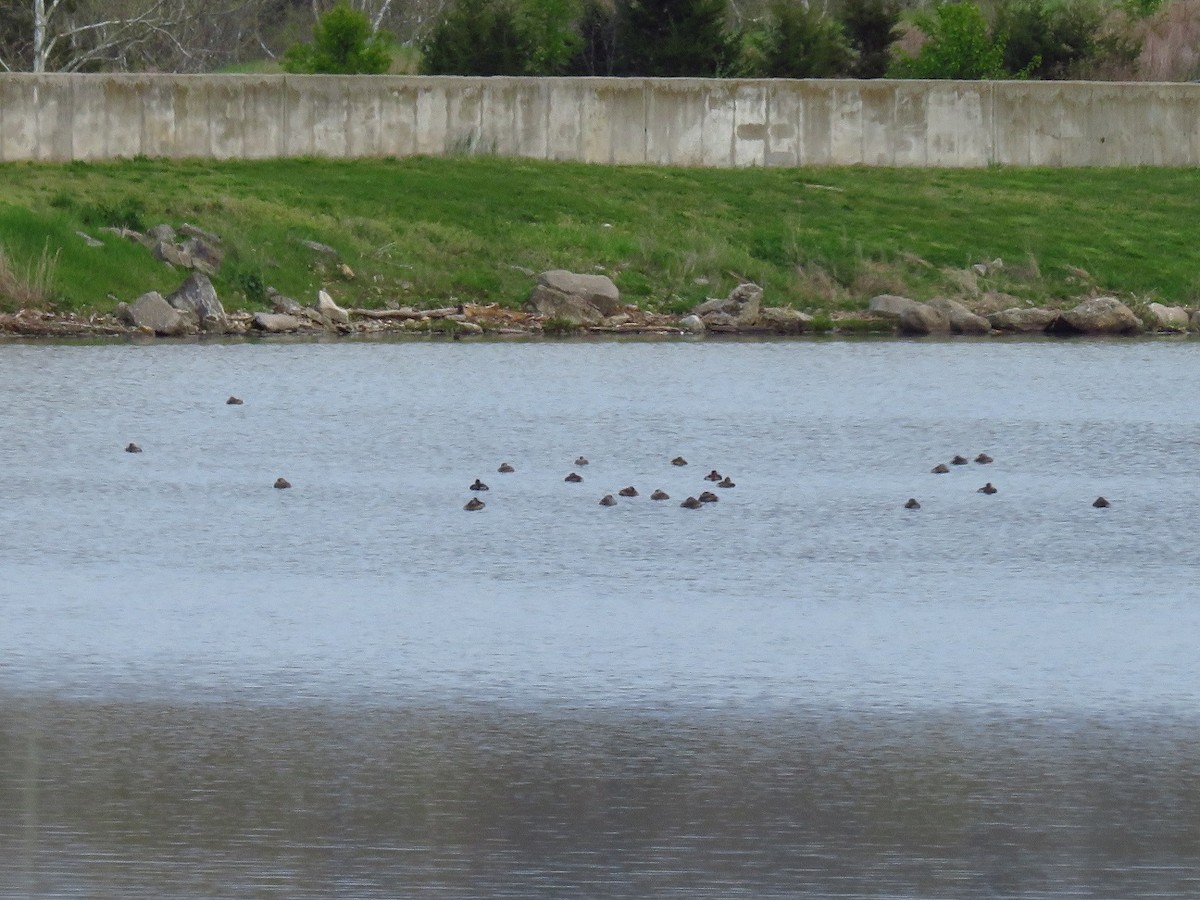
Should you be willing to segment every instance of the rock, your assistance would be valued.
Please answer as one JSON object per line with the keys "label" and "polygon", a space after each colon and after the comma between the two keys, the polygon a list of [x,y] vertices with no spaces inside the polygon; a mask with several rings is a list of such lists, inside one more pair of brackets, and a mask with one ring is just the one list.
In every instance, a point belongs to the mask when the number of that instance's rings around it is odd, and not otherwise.
{"label": "rock", "polygon": [[162,336],[176,336],[190,333],[192,327],[187,316],[171,306],[160,293],[153,291],[144,294],[131,304],[120,304],[117,309],[118,317],[133,327]]}
{"label": "rock", "polygon": [[726,299],[710,298],[692,310],[708,327],[731,325],[738,328],[751,327],[759,324],[763,289],[754,283],[743,283],[734,288]]}
{"label": "rock", "polygon": [[313,308],[328,320],[342,324],[348,324],[350,320],[349,313],[335,303],[330,295],[325,290],[320,290],[315,304]]}
{"label": "rock", "polygon": [[540,274],[537,279],[537,284],[568,296],[576,297],[593,306],[604,316],[612,316],[623,312],[618,289],[608,276],[593,274],[578,274],[563,270],[550,270]]}
{"label": "rock", "polygon": [[681,329],[694,334],[702,334],[705,330],[705,326],[703,320],[698,316],[693,314],[685,317],[679,323]]}
{"label": "rock", "polygon": [[1023,302],[1014,295],[997,291],[987,291],[978,299],[971,304],[971,308],[977,315],[986,316],[992,313],[1012,308],[1020,308]]}
{"label": "rock", "polygon": [[278,477],[273,485],[274,488],[279,489],[288,489],[293,486],[283,477]]}
{"label": "rock", "polygon": [[201,329],[207,331],[224,331],[227,325],[227,317],[224,309],[208,276],[200,272],[193,272],[180,287],[167,298],[167,302],[174,308],[193,317]]}
{"label": "rock", "polygon": [[151,252],[155,258],[172,265],[184,268],[192,268],[194,264],[192,257],[185,251],[174,243],[162,241],[158,241],[153,246]]}
{"label": "rock", "polygon": [[484,333],[484,328],[477,323],[466,321],[458,323],[459,330],[465,334],[480,334]]}
{"label": "rock", "polygon": [[588,326],[599,324],[604,317],[599,309],[584,299],[563,293],[545,285],[537,284],[533,290],[527,304],[532,311],[545,319],[554,319],[577,326],[583,325]]}
{"label": "rock", "polygon": [[156,243],[163,243],[174,244],[177,239],[176,233],[173,227],[168,224],[159,224],[150,228],[146,233],[147,238]]}
{"label": "rock", "polygon": [[1028,334],[1047,332],[1059,318],[1060,313],[1055,310],[1036,308],[1023,308],[1016,307],[989,314],[987,318],[993,329],[1004,332]]}
{"label": "rock", "polygon": [[1091,335],[1127,335],[1140,333],[1143,329],[1140,321],[1132,311],[1115,297],[1099,297],[1086,300],[1070,310],[1064,311],[1059,318],[1058,327],[1065,331]]}
{"label": "rock", "polygon": [[1157,330],[1178,332],[1185,331],[1189,328],[1190,321],[1187,311],[1180,307],[1170,307],[1157,303],[1150,303],[1147,308],[1154,321],[1154,325]]}
{"label": "rock", "polygon": [[927,305],[940,312],[948,320],[950,331],[956,334],[971,335],[988,334],[991,330],[991,325],[987,319],[970,311],[960,302],[947,298],[934,298],[929,301]]}
{"label": "rock", "polygon": [[218,245],[201,238],[191,237],[181,245],[181,250],[192,260],[192,266],[208,275],[214,275],[223,261],[224,254]]}
{"label": "rock", "polygon": [[82,231],[75,231],[76,235],[82,239],[89,247],[98,248],[104,246],[103,242]]}
{"label": "rock", "polygon": [[758,324],[784,334],[793,334],[802,333],[807,330],[812,321],[812,316],[788,307],[765,308],[760,311]]}
{"label": "rock", "polygon": [[203,230],[197,226],[187,223],[183,223],[179,230],[182,234],[205,241],[210,244],[219,245],[222,243],[222,238],[217,234]]}
{"label": "rock", "polygon": [[925,335],[948,332],[950,328],[949,320],[943,313],[928,304],[915,303],[910,307],[906,308],[899,317],[899,328],[901,333],[909,335]]}
{"label": "rock", "polygon": [[316,241],[308,240],[302,240],[300,243],[307,248],[315,252],[325,255],[335,257],[339,256],[338,252],[330,246]]}
{"label": "rock", "polygon": [[886,318],[899,319],[903,312],[919,305],[916,301],[902,296],[885,294],[876,296],[871,299],[868,308],[869,312]]}
{"label": "rock", "polygon": [[272,302],[273,312],[294,315],[300,314],[303,308],[297,300],[279,293],[273,288],[266,288],[266,296]]}
{"label": "rock", "polygon": [[298,331],[301,326],[301,320],[294,316],[285,314],[257,312],[253,315],[252,325],[255,329],[269,333],[282,333]]}

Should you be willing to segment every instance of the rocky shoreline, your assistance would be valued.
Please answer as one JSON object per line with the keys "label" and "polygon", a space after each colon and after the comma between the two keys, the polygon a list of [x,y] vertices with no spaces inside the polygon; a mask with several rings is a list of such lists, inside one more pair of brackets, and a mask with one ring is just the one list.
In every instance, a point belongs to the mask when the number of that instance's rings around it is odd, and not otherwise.
{"label": "rocky shoreline", "polygon": [[[765,306],[763,289],[756,284],[741,283],[725,298],[710,298],[683,315],[654,312],[623,302],[615,283],[608,276],[552,270],[540,274],[522,310],[491,304],[463,304],[424,309],[393,304],[387,309],[342,308],[326,290],[320,290],[310,305],[265,288],[271,311],[226,311],[209,276],[217,273],[223,258],[220,237],[185,223],[178,234],[170,225],[157,225],[145,234],[117,228],[121,236],[140,243],[167,266],[192,271],[168,297],[152,291],[129,303],[119,303],[113,313],[79,314],[30,309],[0,315],[0,335],[25,338],[98,338],[283,335],[442,335],[456,338],[485,335],[536,336],[605,335],[897,335],[1095,335],[1183,334],[1200,330],[1200,311],[1151,303],[1132,308],[1114,296],[1082,296],[1068,309],[1037,307],[1013,295],[990,292],[975,297],[931,299],[925,303],[894,294],[877,295],[863,311],[808,314],[789,307]],[[304,242],[316,250],[335,252],[315,242]]]}

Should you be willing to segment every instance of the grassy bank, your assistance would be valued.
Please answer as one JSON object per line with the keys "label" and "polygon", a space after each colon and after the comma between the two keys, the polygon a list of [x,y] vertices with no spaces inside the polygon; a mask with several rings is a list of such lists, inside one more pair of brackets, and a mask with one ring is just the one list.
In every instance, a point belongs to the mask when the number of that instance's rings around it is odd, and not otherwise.
{"label": "grassy bank", "polygon": [[[1200,257],[1195,238],[1200,171],[1169,169],[1103,170],[946,170],[816,169],[722,171],[588,166],[484,158],[367,161],[172,162],[140,159],[108,164],[0,164],[0,308],[44,304],[63,311],[105,311],[148,290],[172,291],[185,275],[156,261],[138,244],[100,230],[103,226],[192,223],[222,236],[227,256],[214,281],[226,307],[261,308],[266,285],[307,302],[321,286],[348,306],[438,306],[469,301],[518,306],[528,297],[535,272],[554,267],[610,274],[627,300],[650,309],[679,312],[748,278],[765,286],[765,303],[829,314],[861,309],[875,293],[964,297],[1000,289],[1037,304],[1059,305],[1099,289],[1127,299],[1193,305],[1200,301]],[[44,283],[41,302],[3,286],[38,279]],[[302,244],[306,239],[335,247],[346,267]],[[997,259],[1005,263],[979,276],[971,266]],[[76,231],[102,239],[104,247],[88,247]]]}

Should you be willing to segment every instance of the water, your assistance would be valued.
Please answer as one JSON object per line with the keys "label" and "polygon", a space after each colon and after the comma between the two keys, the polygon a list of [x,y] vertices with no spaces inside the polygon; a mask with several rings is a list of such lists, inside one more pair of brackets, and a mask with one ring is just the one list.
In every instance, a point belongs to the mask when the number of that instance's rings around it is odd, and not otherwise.
{"label": "water", "polygon": [[[1200,370],[1194,342],[629,342],[581,343],[310,343],[84,346],[10,345],[0,348],[0,453],[6,478],[0,513],[0,896],[1176,897],[1200,894],[1200,618],[1193,537],[1200,412],[1186,397]],[[677,506],[714,466],[738,484],[698,512]],[[997,461],[930,475],[933,464],[984,450]],[[491,484],[482,513],[462,512],[474,477]],[[630,483],[643,495],[605,510],[596,501]],[[592,460],[578,486],[562,482],[580,453]]]}

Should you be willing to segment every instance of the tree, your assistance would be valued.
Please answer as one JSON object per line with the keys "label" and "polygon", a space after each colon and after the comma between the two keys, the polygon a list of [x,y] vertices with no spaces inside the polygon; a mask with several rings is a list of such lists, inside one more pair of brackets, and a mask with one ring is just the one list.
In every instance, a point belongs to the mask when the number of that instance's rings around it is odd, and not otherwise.
{"label": "tree", "polygon": [[653,77],[717,77],[727,73],[737,59],[736,43],[726,30],[727,0],[628,0],[618,18],[616,74]]}
{"label": "tree", "polygon": [[456,0],[446,17],[436,26],[422,46],[422,71],[426,74],[497,76],[525,74],[530,49],[518,24],[516,11],[509,0]]}
{"label": "tree", "polygon": [[971,3],[941,2],[930,11],[917,16],[915,22],[927,39],[916,57],[905,57],[894,62],[889,72],[893,77],[907,78],[976,80],[1005,77],[1003,36],[995,39],[990,35],[987,23],[980,8]]}
{"label": "tree", "polygon": [[370,23],[365,14],[356,11],[344,3],[340,3],[323,15],[314,28],[312,44],[296,44],[288,50],[283,61],[283,70],[294,73],[355,74],[383,74],[389,69],[391,62],[389,49],[382,35],[372,33]]}
{"label": "tree", "polygon": [[842,26],[814,6],[804,6],[794,0],[777,0],[771,6],[769,22],[760,40],[761,75],[772,78],[824,78],[845,75],[853,63],[854,57]]}
{"label": "tree", "polygon": [[853,77],[870,79],[883,77],[887,71],[891,56],[891,46],[897,38],[900,7],[898,0],[843,0],[838,17],[857,56],[850,73]]}
{"label": "tree", "polygon": [[1062,79],[1070,77],[1078,66],[1096,56],[1100,48],[1100,36],[1104,15],[1097,4],[1080,0],[1052,6],[1041,0],[1010,0],[997,7],[995,31],[1005,36],[1004,65],[1009,74],[1030,76],[1045,79]]}

